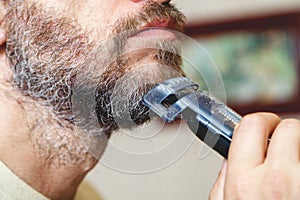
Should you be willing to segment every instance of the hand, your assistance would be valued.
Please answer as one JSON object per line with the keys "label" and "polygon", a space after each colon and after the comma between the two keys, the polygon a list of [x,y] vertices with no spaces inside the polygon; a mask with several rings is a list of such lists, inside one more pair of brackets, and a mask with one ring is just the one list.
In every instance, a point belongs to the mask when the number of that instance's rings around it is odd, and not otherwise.
{"label": "hand", "polygon": [[[229,153],[228,161],[226,161],[212,190],[210,196],[211,200],[235,199],[248,200],[271,199],[269,200],[286,199],[300,199],[300,121],[293,119],[280,120],[276,115],[268,113],[257,113],[244,117],[235,131],[230,148]],[[272,139],[268,143],[268,138]]]}

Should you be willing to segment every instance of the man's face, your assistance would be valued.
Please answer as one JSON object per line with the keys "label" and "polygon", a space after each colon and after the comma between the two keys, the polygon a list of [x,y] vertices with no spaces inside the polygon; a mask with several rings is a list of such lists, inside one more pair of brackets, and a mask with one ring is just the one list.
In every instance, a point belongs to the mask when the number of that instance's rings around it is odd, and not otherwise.
{"label": "man's face", "polygon": [[[182,30],[186,18],[170,4],[157,1],[120,0],[67,0],[62,2],[57,0],[44,1],[32,0],[11,0],[8,4],[6,23],[8,31],[7,48],[7,55],[14,73],[14,82],[24,95],[49,108],[62,120],[73,123],[77,116],[73,111],[73,96],[75,88],[94,91],[95,105],[91,105],[96,113],[101,129],[101,133],[109,134],[120,126],[128,128],[141,124],[149,119],[146,108],[141,105],[142,96],[155,84],[169,78],[183,74],[180,68],[181,60],[179,54],[179,45],[173,34],[162,28]],[[144,30],[149,27],[156,27],[156,29]]]}

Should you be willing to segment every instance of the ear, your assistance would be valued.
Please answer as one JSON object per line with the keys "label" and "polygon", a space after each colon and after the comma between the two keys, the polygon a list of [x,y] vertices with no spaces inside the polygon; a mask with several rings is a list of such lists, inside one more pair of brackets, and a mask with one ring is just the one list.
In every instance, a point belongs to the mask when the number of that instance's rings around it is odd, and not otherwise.
{"label": "ear", "polygon": [[6,81],[11,79],[12,74],[12,70],[10,69],[8,60],[6,56],[6,48],[5,44],[7,40],[7,32],[5,22],[7,20],[4,20],[6,13],[6,8],[7,0],[0,0],[0,81],[1,83],[4,79]]}
{"label": "ear", "polygon": [[6,37],[6,29],[4,21],[5,13],[5,3],[4,1],[6,0],[0,0],[0,46],[1,46],[5,43],[7,38]]}

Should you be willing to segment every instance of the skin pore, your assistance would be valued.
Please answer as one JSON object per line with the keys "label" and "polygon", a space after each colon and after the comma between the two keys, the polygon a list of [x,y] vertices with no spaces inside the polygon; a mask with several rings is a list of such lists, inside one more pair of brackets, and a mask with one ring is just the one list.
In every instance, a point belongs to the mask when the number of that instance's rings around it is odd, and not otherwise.
{"label": "skin pore", "polygon": [[[79,184],[89,170],[94,167],[105,148],[108,138],[112,131],[119,128],[116,117],[123,128],[128,122],[126,117],[129,112],[133,126],[141,124],[148,120],[147,110],[139,104],[144,93],[150,88],[149,83],[154,84],[168,78],[184,74],[179,67],[181,62],[177,43],[168,37],[150,44],[151,48],[147,50],[131,50],[127,42],[136,31],[146,24],[157,22],[163,19],[171,21],[172,28],[181,31],[186,18],[172,6],[164,1],[148,1],[90,0],[48,1],[12,0],[10,1],[1,1],[1,26],[0,37],[1,41],[0,104],[1,111],[0,120],[0,159],[18,176],[38,191],[52,199],[72,199]],[[96,102],[95,109],[100,127],[77,126],[75,120],[85,120],[72,111],[72,100],[73,90],[75,86],[85,90],[96,89]],[[120,82],[129,79],[135,80],[136,85],[126,85],[126,81],[117,89],[119,93],[128,95],[121,98],[111,98]],[[94,140],[97,136],[97,157],[90,155],[87,145]],[[122,105],[117,111],[112,114],[112,105]],[[111,55],[109,60],[103,55]],[[86,140],[82,141],[82,134]],[[162,66],[169,63],[168,67]]]}

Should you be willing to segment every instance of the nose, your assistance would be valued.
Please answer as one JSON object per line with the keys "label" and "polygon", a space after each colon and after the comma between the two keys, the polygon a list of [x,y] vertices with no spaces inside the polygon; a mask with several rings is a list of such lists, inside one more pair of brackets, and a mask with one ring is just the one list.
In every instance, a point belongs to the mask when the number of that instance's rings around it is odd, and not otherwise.
{"label": "nose", "polygon": [[[172,0],[152,0],[155,1],[161,4],[167,4]],[[146,0],[131,0],[131,1],[136,3],[141,2]]]}

